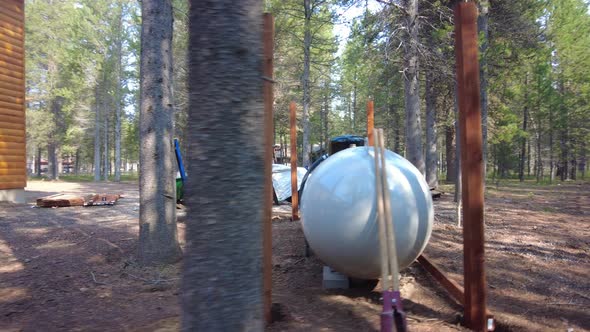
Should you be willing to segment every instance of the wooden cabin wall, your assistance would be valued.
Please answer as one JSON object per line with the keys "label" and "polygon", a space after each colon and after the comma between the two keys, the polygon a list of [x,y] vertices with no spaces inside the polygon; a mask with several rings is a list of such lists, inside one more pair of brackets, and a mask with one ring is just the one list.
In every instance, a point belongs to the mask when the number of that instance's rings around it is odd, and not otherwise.
{"label": "wooden cabin wall", "polygon": [[24,43],[24,0],[0,0],[0,189],[20,189],[26,187],[26,146],[25,123],[25,59],[24,54],[25,50]]}

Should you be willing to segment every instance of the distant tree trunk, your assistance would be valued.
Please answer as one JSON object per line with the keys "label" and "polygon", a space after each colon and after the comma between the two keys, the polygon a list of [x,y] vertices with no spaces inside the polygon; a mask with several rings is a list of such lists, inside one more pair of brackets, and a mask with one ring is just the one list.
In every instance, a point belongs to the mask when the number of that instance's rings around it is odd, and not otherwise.
{"label": "distant tree trunk", "polygon": [[404,25],[407,30],[404,43],[404,72],[403,76],[405,89],[406,131],[406,158],[423,174],[425,174],[425,165],[422,147],[422,132],[420,114],[420,92],[418,75],[419,73],[419,57],[418,50],[419,38],[418,34],[419,30],[418,0],[404,0],[405,14]]}
{"label": "distant tree trunk", "polygon": [[109,161],[110,163],[108,144],[108,136],[109,120],[108,122],[109,115],[107,110],[105,107],[104,112],[104,123],[103,150],[103,169],[104,167],[103,174],[103,181],[108,181],[109,171]]}
{"label": "distant tree trunk", "polygon": [[554,126],[553,119],[553,110],[552,112],[553,107],[549,107],[549,144],[550,166],[550,183],[552,183],[555,179],[555,170],[554,159],[553,146],[554,146],[553,142],[554,138],[553,127]]}
{"label": "distant tree trunk", "polygon": [[302,166],[304,167],[309,166],[310,148],[310,134],[309,112],[311,99],[310,84],[310,72],[311,50],[311,19],[312,15],[311,0],[304,0],[304,65],[302,78],[303,98],[303,110],[302,117],[303,133]]}
{"label": "distant tree trunk", "polygon": [[588,144],[584,141],[582,141],[581,144],[581,154],[579,166],[578,170],[580,171],[582,180],[586,179],[585,178],[585,172],[587,164],[587,157],[586,144]]}
{"label": "distant tree trunk", "polygon": [[49,135],[49,144],[47,145],[48,153],[48,178],[56,181],[59,177],[59,157],[57,152],[59,145],[59,140],[58,136],[60,132],[62,132],[64,125],[62,121],[61,114],[64,98],[58,95],[51,103],[51,111],[56,127]]}
{"label": "distant tree trunk", "polygon": [[121,178],[121,125],[122,103],[123,103],[122,96],[122,88],[121,84],[123,66],[122,61],[123,25],[123,9],[121,4],[119,20],[118,21],[118,29],[117,52],[117,75],[115,105],[115,155],[114,176],[116,182],[120,182]]}
{"label": "distant tree trunk", "polygon": [[[330,111],[329,98],[329,93],[324,93],[324,96],[322,112],[321,116],[322,120],[322,131],[321,129],[322,135],[321,134],[322,140],[322,146],[325,154],[328,150],[329,139],[329,130],[328,115]],[[329,82],[327,88],[329,89]]]}
{"label": "distant tree trunk", "polygon": [[460,226],[462,225],[461,215],[462,203],[462,199],[461,197],[462,193],[461,154],[461,148],[462,148],[460,143],[461,139],[459,119],[458,91],[458,86],[455,82],[454,104],[455,126],[455,130],[456,136],[455,143],[456,148],[455,151],[455,193],[454,200],[456,203],[456,213],[457,225]]}
{"label": "distant tree trunk", "polygon": [[[189,174],[199,174],[189,178],[187,185],[188,214],[186,224],[187,247],[184,262],[182,331],[263,331],[262,278],[262,239],[263,193],[265,153],[263,138],[262,62],[262,2],[255,0],[216,0],[214,5],[207,1],[193,1],[190,11],[190,75],[189,83],[190,101],[188,126],[190,150],[199,152],[189,154]],[[227,163],[227,156],[231,156],[235,162]],[[249,142],[247,150],[242,146],[245,141]]]}
{"label": "distant tree trunk", "polygon": [[41,164],[42,154],[41,147],[39,146],[37,146],[37,150],[35,164],[35,172],[39,178],[42,174],[41,171]]}
{"label": "distant tree trunk", "polygon": [[437,149],[436,115],[436,97],[433,84],[434,83],[432,78],[427,72],[425,80],[426,118],[426,181],[431,188],[438,186],[438,177],[437,160],[438,156]]}
{"label": "distant tree trunk", "polygon": [[478,27],[478,32],[481,42],[479,50],[480,52],[480,87],[481,107],[482,129],[482,136],[483,140],[482,153],[484,176],[484,182],[487,172],[487,156],[488,146],[487,141],[488,95],[487,91],[488,79],[487,56],[487,52],[489,45],[489,27],[488,23],[489,17],[489,6],[490,8],[489,0],[481,0],[477,2],[479,11],[478,21],[477,19]]}
{"label": "distant tree trunk", "polygon": [[526,156],[526,147],[527,137],[526,139],[528,120],[528,103],[529,105],[528,96],[528,71],[525,75],[524,90],[525,88],[524,95],[524,102],[523,117],[522,126],[523,136],[521,139],[521,147],[519,165],[519,181],[522,182],[524,181],[524,175]]}
{"label": "distant tree trunk", "polygon": [[537,183],[541,182],[543,165],[541,155],[541,144],[540,119],[537,119],[537,127],[536,144],[536,156],[535,171],[536,181]]}
{"label": "distant tree trunk", "polygon": [[139,260],[146,265],[170,263],[178,260],[181,253],[177,238],[175,174],[174,164],[173,135],[172,73],[172,39],[173,25],[172,6],[170,0],[142,0],[142,7],[140,98],[140,177],[139,181],[140,205]]}
{"label": "distant tree trunk", "polygon": [[560,118],[559,120],[561,128],[560,137],[561,159],[560,161],[561,181],[564,181],[568,179],[568,159],[569,153],[568,140],[568,136],[567,119],[568,121],[567,109],[565,106],[565,101],[564,84],[562,79],[559,84],[559,89],[561,98],[560,105]]}
{"label": "distant tree trunk", "polygon": [[455,135],[454,124],[450,124],[445,126],[445,143],[446,165],[446,181],[453,184],[456,180],[456,176],[455,161],[456,161],[455,154],[455,147],[454,141]]}
{"label": "distant tree trunk", "polygon": [[56,148],[56,144],[51,142],[47,145],[48,161],[48,168],[47,175],[48,179],[53,180],[59,179],[58,178],[58,164]]}
{"label": "distant tree trunk", "polygon": [[357,73],[355,69],[354,73],[353,80],[352,103],[352,128],[353,134],[356,134],[356,131],[358,123],[357,124],[358,118],[357,97],[357,90],[358,88],[356,83],[357,81]]}
{"label": "distant tree trunk", "polygon": [[77,175],[79,174],[80,162],[80,148],[79,146],[76,150],[75,157],[75,161],[74,174]]}
{"label": "distant tree trunk", "polygon": [[100,88],[98,82],[95,91],[95,111],[94,134],[94,164],[93,162],[94,170],[94,181],[100,181],[101,175],[101,161],[100,134],[101,130],[100,107],[100,97],[99,90]]}

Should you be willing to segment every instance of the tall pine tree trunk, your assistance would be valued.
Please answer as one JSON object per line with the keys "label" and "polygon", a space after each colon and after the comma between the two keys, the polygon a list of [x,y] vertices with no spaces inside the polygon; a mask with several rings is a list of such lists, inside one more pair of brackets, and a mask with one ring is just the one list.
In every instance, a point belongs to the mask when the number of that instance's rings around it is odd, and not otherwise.
{"label": "tall pine tree trunk", "polygon": [[37,176],[37,177],[41,177],[42,173],[41,172],[41,164],[42,154],[41,147],[39,146],[37,146],[37,150],[35,162],[35,172]]}
{"label": "tall pine tree trunk", "polygon": [[524,90],[525,88],[524,95],[524,102],[523,117],[522,126],[523,136],[521,139],[521,145],[519,165],[519,181],[522,182],[524,181],[525,168],[526,156],[526,146],[527,140],[526,138],[528,122],[528,113],[529,113],[528,109],[529,105],[528,94],[528,71],[525,75]]}
{"label": "tall pine tree trunk", "polygon": [[426,117],[426,181],[431,188],[434,188],[438,186],[438,178],[437,159],[438,161],[437,146],[436,119],[436,97],[434,89],[432,76],[427,73],[425,80]]}
{"label": "tall pine tree trunk", "polygon": [[419,23],[418,0],[404,0],[405,13],[404,24],[406,30],[404,45],[404,72],[403,76],[404,80],[405,92],[406,128],[406,158],[423,174],[425,174],[425,168],[424,157],[422,147],[422,131],[420,113],[420,92],[418,75],[419,73],[419,56],[418,52],[419,34]]}
{"label": "tall pine tree trunk", "polygon": [[99,92],[100,86],[97,81],[95,89],[95,105],[94,138],[94,160],[93,164],[94,168],[94,181],[100,181],[101,173],[100,171],[101,167],[101,159],[100,136],[101,128],[100,105],[100,96]]}
{"label": "tall pine tree trunk", "polygon": [[479,64],[480,68],[480,87],[481,109],[482,133],[482,154],[484,174],[484,182],[487,172],[487,156],[488,146],[487,142],[488,94],[487,90],[488,82],[487,53],[489,42],[489,24],[488,26],[490,4],[488,0],[481,0],[477,2],[479,11],[478,21],[477,19],[478,27],[478,31],[481,43],[479,48],[480,54],[480,60]]}
{"label": "tall pine tree trunk", "polygon": [[123,103],[122,96],[122,72],[123,68],[122,59],[123,27],[122,23],[123,21],[123,5],[120,3],[120,16],[118,22],[118,34],[119,32],[117,43],[117,75],[116,87],[115,122],[115,160],[114,173],[115,181],[118,182],[121,180],[121,126],[122,104]]}
{"label": "tall pine tree trunk", "polygon": [[142,5],[140,98],[140,177],[139,181],[140,207],[139,257],[142,264],[151,265],[169,263],[178,260],[181,253],[177,238],[175,172],[173,138],[172,69],[172,43],[173,21],[171,0],[143,0]]}
{"label": "tall pine tree trunk", "polygon": [[103,175],[103,181],[108,181],[109,171],[109,151],[108,146],[109,142],[108,138],[109,118],[108,120],[109,116],[107,109],[105,107],[104,112],[104,121],[103,128],[104,130],[103,135],[104,133],[103,140]]}
{"label": "tall pine tree trunk", "polygon": [[304,0],[304,65],[302,78],[303,98],[303,111],[302,115],[303,135],[302,163],[304,167],[309,166],[310,144],[310,124],[309,117],[311,97],[310,86],[310,72],[311,50],[311,17],[312,15],[311,0]]}
{"label": "tall pine tree trunk", "polygon": [[[199,151],[189,154],[189,174],[197,175],[189,178],[187,185],[188,212],[186,226],[187,247],[184,262],[182,331],[263,331],[262,278],[262,234],[264,168],[265,160],[262,92],[262,2],[255,0],[218,0],[214,2],[193,1],[190,11],[190,75],[189,82],[190,101],[188,126],[190,151]],[[226,163],[229,155],[234,162]],[[244,142],[248,142],[248,147],[244,149]]]}

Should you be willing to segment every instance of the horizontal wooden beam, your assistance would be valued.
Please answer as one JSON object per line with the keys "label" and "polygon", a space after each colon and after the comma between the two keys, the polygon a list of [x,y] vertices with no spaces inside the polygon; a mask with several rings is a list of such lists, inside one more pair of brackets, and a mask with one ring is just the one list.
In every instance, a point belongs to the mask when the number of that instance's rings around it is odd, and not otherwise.
{"label": "horizontal wooden beam", "polygon": [[0,82],[2,81],[6,83],[11,83],[17,86],[21,87],[22,90],[24,88],[23,83],[24,85],[24,79],[20,78],[21,79],[5,75],[1,73],[0,74]]}
{"label": "horizontal wooden beam", "polygon": [[[0,183],[9,182],[25,182],[26,180],[26,176],[25,174],[22,174],[18,175],[0,175]],[[25,166],[24,164],[21,166]]]}
{"label": "horizontal wooden beam", "polygon": [[15,18],[9,15],[10,14],[8,10],[7,10],[1,6],[0,7],[0,21],[21,29],[24,28],[24,23],[22,18],[18,19]]}
{"label": "horizontal wooden beam", "polygon": [[22,68],[13,69],[9,69],[5,67],[0,64],[0,74],[18,79],[23,80],[24,78],[24,73]]}
{"label": "horizontal wooden beam", "polygon": [[16,156],[0,155],[0,162],[26,162],[26,157],[24,156]]}
{"label": "horizontal wooden beam", "polygon": [[17,21],[22,21],[24,17],[24,14],[22,8],[18,6],[15,2],[3,0],[3,4],[1,5],[0,6],[0,13],[1,13]]}
{"label": "horizontal wooden beam", "polygon": [[[0,107],[0,116],[10,116],[14,117],[23,118],[25,117],[25,114],[24,107],[19,110],[10,109],[4,108],[1,106]],[[0,135],[2,135],[1,132]]]}
{"label": "horizontal wooden beam", "polygon": [[1,26],[0,27],[0,34],[1,34],[15,38],[21,39],[23,38],[23,34],[17,32],[12,29],[9,29],[5,27]]}
{"label": "horizontal wooden beam", "polygon": [[24,57],[16,57],[12,55],[8,55],[6,54],[0,53],[0,60],[17,66],[25,68],[24,67]]}
{"label": "horizontal wooden beam", "polygon": [[[0,140],[0,149],[20,149],[25,147],[23,143],[13,142],[1,142]],[[3,125],[0,121],[0,127],[4,126]]]}
{"label": "horizontal wooden beam", "polygon": [[[25,146],[21,142],[22,148],[13,149],[7,148],[0,148],[0,155],[4,155],[21,156],[25,156]],[[1,167],[9,168],[8,167],[8,165],[4,165],[6,166],[0,166]]]}
{"label": "horizontal wooden beam", "polygon": [[18,57],[24,57],[24,52],[23,48],[17,46],[0,40],[0,52],[1,52],[8,55]]}
{"label": "horizontal wooden beam", "polygon": [[0,87],[0,96],[7,96],[16,98],[20,98],[24,99],[24,91],[20,91],[7,89],[4,89]]}
{"label": "horizontal wooden beam", "polygon": [[[24,165],[24,163],[22,162],[2,162],[4,161],[0,162],[0,169],[22,169]],[[0,151],[2,150],[1,148]]]}
{"label": "horizontal wooden beam", "polygon": [[[10,142],[21,143],[25,143],[26,140],[24,135],[14,136],[0,135],[0,142]],[[0,156],[0,160],[2,160],[2,156]]]}
{"label": "horizontal wooden beam", "polygon": [[18,34],[23,35],[24,32],[23,25],[18,25],[5,20],[2,18],[5,18],[5,15],[0,14],[0,27],[10,30],[11,30]]}
{"label": "horizontal wooden beam", "polygon": [[[22,111],[24,110],[24,105],[20,104],[20,105],[18,104],[1,101],[0,102],[0,108],[10,109],[23,112]],[[24,116],[24,111],[23,114]]]}
{"label": "horizontal wooden beam", "polygon": [[0,190],[13,189],[22,189],[26,187],[26,181],[12,181],[10,182],[0,183]]}
{"label": "horizontal wooden beam", "polygon": [[9,36],[1,32],[5,30],[0,30],[0,40],[7,43],[20,47],[21,49],[24,48],[24,38],[22,37],[17,38],[15,37]]}
{"label": "horizontal wooden beam", "polygon": [[7,175],[22,175],[26,173],[26,168],[25,170],[26,164],[27,163],[23,162],[23,167],[19,168],[5,169],[0,169],[0,175],[6,176]]}
{"label": "horizontal wooden beam", "polygon": [[19,105],[22,107],[24,107],[24,102],[25,102],[24,98],[15,97],[6,95],[0,93],[0,101],[9,103]]}

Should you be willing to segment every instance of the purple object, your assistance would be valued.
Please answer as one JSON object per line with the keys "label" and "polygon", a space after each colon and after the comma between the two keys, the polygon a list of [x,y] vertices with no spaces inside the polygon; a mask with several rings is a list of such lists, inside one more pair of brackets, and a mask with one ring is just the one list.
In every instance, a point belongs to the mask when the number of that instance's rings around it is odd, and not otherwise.
{"label": "purple object", "polygon": [[390,291],[388,290],[383,292],[383,307],[381,315],[381,332],[392,332],[393,330],[394,321],[395,321],[396,331],[399,332],[407,332],[407,326],[405,314],[403,311],[402,306],[401,296],[399,291]]}

